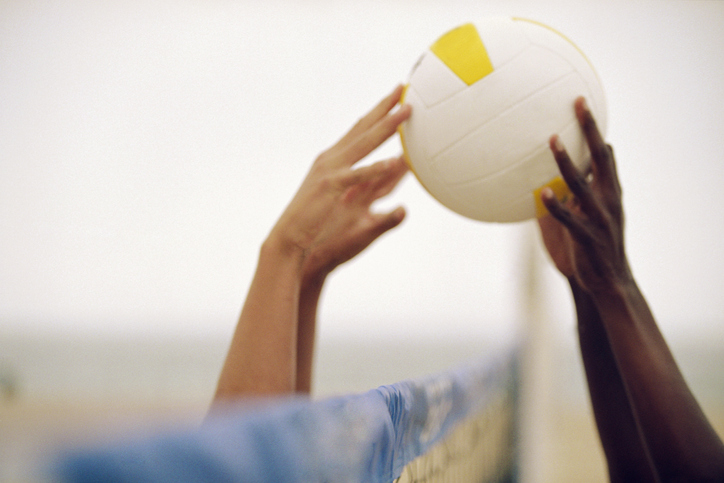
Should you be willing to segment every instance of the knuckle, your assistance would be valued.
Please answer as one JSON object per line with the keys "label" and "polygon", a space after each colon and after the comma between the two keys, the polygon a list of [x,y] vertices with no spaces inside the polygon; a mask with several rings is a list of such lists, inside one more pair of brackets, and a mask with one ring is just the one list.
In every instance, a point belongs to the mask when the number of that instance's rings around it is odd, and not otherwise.
{"label": "knuckle", "polygon": [[572,173],[566,181],[571,191],[579,194],[583,192],[587,189],[588,183],[586,177],[577,171]]}
{"label": "knuckle", "polygon": [[317,189],[319,193],[324,193],[329,191],[334,185],[334,181],[330,175],[324,175],[319,178],[317,185]]}
{"label": "knuckle", "polygon": [[329,150],[326,150],[319,154],[315,161],[314,165],[324,165],[328,164],[332,156]]}
{"label": "knuckle", "polygon": [[595,146],[591,148],[592,155],[594,159],[603,160],[608,160],[612,159],[612,151],[608,145],[598,145],[600,146]]}

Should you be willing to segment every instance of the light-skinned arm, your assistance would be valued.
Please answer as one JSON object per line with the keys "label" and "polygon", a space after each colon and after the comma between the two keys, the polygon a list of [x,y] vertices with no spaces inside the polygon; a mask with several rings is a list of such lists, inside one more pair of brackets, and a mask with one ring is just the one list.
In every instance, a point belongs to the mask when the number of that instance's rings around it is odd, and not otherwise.
{"label": "light-skinned arm", "polygon": [[402,221],[404,210],[397,209],[385,214],[370,213],[369,207],[376,195],[382,196],[391,190],[406,170],[402,158],[395,158],[360,167],[354,166],[395,133],[398,125],[410,116],[410,106],[397,107],[403,91],[399,86],[354,126],[341,140],[318,157],[298,190],[262,245],[259,255],[258,264],[220,375],[215,396],[215,402],[246,396],[276,395],[309,390],[314,336],[314,321],[317,303],[326,274],[336,266],[365,248],[379,235]]}

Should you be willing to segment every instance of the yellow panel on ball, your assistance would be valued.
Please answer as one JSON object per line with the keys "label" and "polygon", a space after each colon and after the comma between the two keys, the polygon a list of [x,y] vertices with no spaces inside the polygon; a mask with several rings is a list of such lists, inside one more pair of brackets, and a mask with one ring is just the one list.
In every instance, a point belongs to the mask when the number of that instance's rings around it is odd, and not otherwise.
{"label": "yellow panel on ball", "polygon": [[494,70],[490,59],[476,28],[473,24],[466,24],[455,29],[444,35],[433,44],[430,49],[435,55],[468,85],[471,85],[489,74]]}

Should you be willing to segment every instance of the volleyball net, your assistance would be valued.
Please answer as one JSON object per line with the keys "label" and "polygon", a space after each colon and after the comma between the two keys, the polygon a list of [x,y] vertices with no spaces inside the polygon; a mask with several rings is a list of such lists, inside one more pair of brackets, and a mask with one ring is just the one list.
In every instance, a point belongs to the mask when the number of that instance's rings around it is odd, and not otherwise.
{"label": "volleyball net", "polygon": [[517,351],[512,350],[439,374],[382,387],[361,394],[333,397],[317,401],[299,398],[275,400],[251,407],[228,408],[211,417],[200,428],[155,436],[142,440],[65,454],[53,464],[53,479],[65,482],[105,481],[124,482],[202,482],[248,482],[517,482],[518,360]]}

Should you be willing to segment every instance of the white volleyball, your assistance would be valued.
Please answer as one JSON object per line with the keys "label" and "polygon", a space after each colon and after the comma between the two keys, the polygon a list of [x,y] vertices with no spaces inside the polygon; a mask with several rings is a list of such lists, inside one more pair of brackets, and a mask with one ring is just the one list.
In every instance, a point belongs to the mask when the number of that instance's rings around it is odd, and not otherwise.
{"label": "white volleyball", "polygon": [[587,146],[576,119],[573,104],[577,97],[584,96],[597,121],[601,133],[605,135],[607,116],[604,92],[599,78],[585,55],[567,38],[555,30],[538,22],[524,19],[495,17],[461,26],[443,35],[424,53],[411,72],[403,102],[412,106],[412,115],[399,129],[406,160],[420,182],[439,202],[461,215],[481,221],[512,222],[530,219],[545,212],[538,195],[543,186],[551,186],[560,197],[566,189],[548,144],[551,135],[558,134],[576,166],[583,169],[591,161]]}

